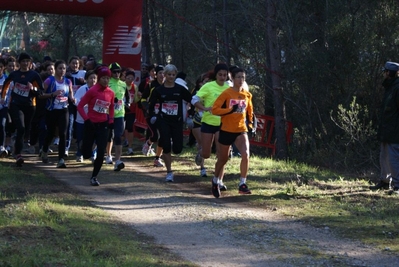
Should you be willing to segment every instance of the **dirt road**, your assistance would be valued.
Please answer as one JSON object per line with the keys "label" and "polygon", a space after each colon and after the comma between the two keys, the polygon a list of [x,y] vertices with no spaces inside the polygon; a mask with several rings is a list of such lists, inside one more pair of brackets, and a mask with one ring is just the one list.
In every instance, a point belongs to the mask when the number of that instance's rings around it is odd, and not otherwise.
{"label": "dirt road", "polygon": [[43,170],[46,174],[64,182],[99,207],[132,226],[132,231],[138,231],[154,237],[157,242],[187,260],[201,266],[257,266],[261,267],[268,266],[399,266],[399,256],[388,251],[380,251],[353,240],[344,240],[338,237],[327,227],[315,228],[296,220],[280,216],[275,212],[258,208],[248,208],[245,204],[245,196],[228,197],[216,199],[210,194],[210,188],[203,188],[185,176],[175,173],[175,183],[164,183],[164,171],[151,166],[151,159],[148,165],[140,165],[132,159],[125,161],[127,167],[120,172],[114,172],[111,165],[105,165],[99,175],[101,186],[93,187],[88,184],[92,168],[90,164],[77,163],[72,159],[67,162],[68,169],[56,169],[54,164],[42,164],[37,157],[32,156],[27,159]]}

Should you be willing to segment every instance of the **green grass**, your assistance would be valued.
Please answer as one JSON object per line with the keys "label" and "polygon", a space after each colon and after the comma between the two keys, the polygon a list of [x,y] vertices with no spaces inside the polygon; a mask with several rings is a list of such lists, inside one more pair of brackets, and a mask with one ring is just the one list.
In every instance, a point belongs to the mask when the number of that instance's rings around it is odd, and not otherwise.
{"label": "green grass", "polygon": [[[393,252],[399,252],[399,196],[388,195],[386,191],[373,192],[368,189],[369,185],[368,179],[351,175],[342,175],[297,162],[278,161],[268,158],[253,156],[250,160],[250,165],[247,183],[252,192],[251,196],[240,197],[235,189],[239,180],[240,158],[232,158],[226,165],[224,182],[230,190],[223,192],[223,196],[237,196],[237,198],[242,199],[248,204],[275,212],[279,214],[304,221],[316,227],[328,227],[341,236],[364,242],[384,250],[388,248]],[[175,169],[180,168],[182,172],[186,172],[192,175],[198,175],[198,169],[193,170],[192,166],[181,166],[174,164]],[[207,170],[213,170],[215,158],[206,160]],[[177,157],[182,160],[186,157],[194,158],[193,154],[181,155]],[[203,186],[208,186],[209,181],[205,180]]]}
{"label": "green grass", "polygon": [[[34,168],[29,173],[0,164],[0,266],[192,266],[167,250],[155,244],[152,238],[136,232],[130,227],[119,222],[81,198],[73,191],[51,177],[47,177]],[[382,250],[388,249],[393,253],[399,253],[399,205],[398,196],[391,196],[383,191],[371,192],[368,188],[369,184],[365,178],[335,173],[296,162],[284,162],[255,156],[250,158],[250,169],[247,181],[253,195],[240,196],[236,190],[239,179],[240,158],[233,158],[227,163],[224,181],[229,190],[222,193],[221,202],[225,198],[242,204],[269,210],[278,214],[306,222],[318,228],[327,228],[343,237],[358,240]],[[173,168],[178,178],[187,181],[187,185],[204,189],[203,192],[209,193],[209,178],[199,178],[199,168],[194,164],[195,149],[185,149],[183,153],[173,157]],[[143,179],[147,173],[138,173],[134,176],[127,172],[121,172],[109,179],[120,181],[114,185],[121,190],[133,190],[123,188],[123,181],[138,180]],[[135,154],[132,161],[140,166],[152,165],[148,158]],[[212,176],[215,156],[205,161],[208,169],[208,176]],[[112,170],[112,166],[103,165],[103,170]]]}
{"label": "green grass", "polygon": [[62,184],[51,178],[47,178],[41,173],[32,171],[28,173],[1,165],[0,182],[0,266],[130,266],[194,266],[183,261],[165,249],[156,245],[152,238],[138,233],[128,226],[114,220],[102,210],[95,208],[89,203],[70,191]]}

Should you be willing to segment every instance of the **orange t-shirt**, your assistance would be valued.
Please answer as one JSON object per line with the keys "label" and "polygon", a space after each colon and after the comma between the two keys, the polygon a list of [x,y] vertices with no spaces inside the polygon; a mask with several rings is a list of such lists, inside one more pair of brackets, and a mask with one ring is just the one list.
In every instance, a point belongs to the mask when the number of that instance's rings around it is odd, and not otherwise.
{"label": "orange t-shirt", "polygon": [[[248,118],[248,124],[251,128],[253,124],[253,114],[252,95],[249,91],[241,90],[239,93],[232,88],[228,88],[220,94],[220,95],[216,100],[212,108],[212,114],[221,116],[221,130],[228,132],[235,133],[245,132],[248,131],[246,123]],[[235,112],[231,113],[232,106],[238,103],[238,108]]]}

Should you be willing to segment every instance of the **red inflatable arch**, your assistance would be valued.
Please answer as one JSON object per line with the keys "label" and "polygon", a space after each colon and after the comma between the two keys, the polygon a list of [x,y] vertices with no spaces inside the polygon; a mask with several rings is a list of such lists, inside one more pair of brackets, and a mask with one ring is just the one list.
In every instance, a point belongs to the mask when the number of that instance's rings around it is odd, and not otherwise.
{"label": "red inflatable arch", "polygon": [[142,0],[26,0],[22,1],[14,0],[1,0],[1,10],[8,10],[41,13],[45,13],[86,16],[101,17],[104,19],[103,46],[103,62],[107,64],[114,62],[118,62],[121,66],[132,67],[136,70],[140,70],[141,60],[142,13]]}

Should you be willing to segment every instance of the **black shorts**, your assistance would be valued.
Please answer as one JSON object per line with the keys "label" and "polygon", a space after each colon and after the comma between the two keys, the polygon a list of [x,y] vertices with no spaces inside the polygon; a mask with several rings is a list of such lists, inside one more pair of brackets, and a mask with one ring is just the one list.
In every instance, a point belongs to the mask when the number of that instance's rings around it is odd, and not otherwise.
{"label": "black shorts", "polygon": [[220,125],[218,126],[209,125],[209,124],[202,122],[201,127],[201,132],[205,133],[209,133],[214,134],[220,130]]}
{"label": "black shorts", "polygon": [[219,134],[219,138],[218,141],[220,144],[228,146],[233,144],[235,142],[236,138],[242,134],[248,134],[245,132],[233,133],[220,130]]}

